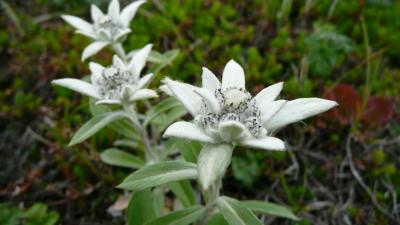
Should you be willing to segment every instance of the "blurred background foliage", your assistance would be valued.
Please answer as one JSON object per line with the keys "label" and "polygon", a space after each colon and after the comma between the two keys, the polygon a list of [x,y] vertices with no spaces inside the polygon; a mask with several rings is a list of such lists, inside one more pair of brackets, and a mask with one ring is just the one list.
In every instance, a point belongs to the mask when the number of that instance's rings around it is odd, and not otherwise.
{"label": "blurred background foliage", "polygon": [[[302,219],[299,223],[269,218],[267,224],[400,224],[400,138],[399,111],[400,91],[400,2],[395,0],[285,0],[222,1],[201,0],[148,0],[131,24],[132,33],[124,44],[127,50],[141,47],[149,42],[154,43],[154,49],[162,53],[172,49],[180,49],[179,54],[171,65],[161,70],[152,86],[156,87],[164,76],[199,84],[202,65],[220,75],[224,65],[231,57],[245,67],[248,88],[254,94],[266,86],[279,81],[285,81],[282,99],[316,96],[333,99],[339,102],[339,107],[315,119],[286,128],[277,134],[287,142],[291,151],[284,153],[236,150],[229,174],[225,179],[224,192],[242,199],[255,198],[268,200],[291,206]],[[129,171],[110,167],[100,162],[99,153],[112,145],[118,134],[105,130],[78,147],[67,149],[66,145],[78,127],[90,118],[88,100],[66,89],[51,87],[50,80],[61,77],[83,77],[89,73],[87,64],[80,61],[80,53],[89,42],[85,37],[73,33],[73,29],[60,19],[61,14],[72,14],[89,19],[89,5],[93,3],[104,9],[108,1],[98,0],[2,0],[0,4],[0,202],[0,225],[18,224],[23,220],[27,224],[75,224],[123,224],[124,217],[110,212],[124,194],[113,188]],[[111,52],[105,51],[91,59],[104,64],[111,60]],[[129,3],[123,0],[122,5]]]}

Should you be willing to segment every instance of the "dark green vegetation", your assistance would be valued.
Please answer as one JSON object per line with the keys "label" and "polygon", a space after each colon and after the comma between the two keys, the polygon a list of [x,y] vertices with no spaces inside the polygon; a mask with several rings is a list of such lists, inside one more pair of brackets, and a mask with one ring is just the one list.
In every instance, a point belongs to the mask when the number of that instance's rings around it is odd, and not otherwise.
{"label": "dark green vegetation", "polygon": [[[287,127],[276,135],[288,142],[291,151],[284,153],[237,150],[229,174],[225,179],[224,193],[243,199],[264,199],[290,206],[303,221],[295,222],[268,218],[267,224],[400,224],[400,127],[399,123],[400,81],[400,2],[393,0],[313,0],[293,1],[287,0],[221,1],[201,0],[185,1],[181,0],[147,1],[131,24],[133,33],[125,43],[126,49],[138,48],[149,42],[154,43],[154,49],[161,52],[177,48],[182,50],[171,66],[164,68],[154,83],[155,88],[164,75],[195,83],[200,81],[201,65],[219,73],[227,61],[233,57],[246,69],[247,86],[254,94],[264,86],[285,80],[285,87],[281,97],[287,99],[314,96],[331,98],[339,102],[340,107],[315,119]],[[36,0],[32,1],[17,0],[0,3],[0,201],[0,214],[11,217],[5,222],[0,218],[0,225],[12,225],[31,210],[26,209],[38,202],[45,202],[51,210],[42,205],[36,207],[45,214],[57,210],[62,224],[123,224],[123,217],[113,217],[105,211],[123,194],[114,188],[131,170],[116,169],[101,163],[99,153],[112,145],[119,135],[109,130],[104,130],[83,144],[67,149],[67,145],[76,130],[91,117],[88,100],[71,91],[50,86],[50,80],[61,77],[82,77],[89,73],[87,64],[80,62],[81,51],[90,42],[84,37],[73,34],[73,29],[60,19],[59,15],[66,13],[89,18],[89,6],[92,2],[104,8],[108,3],[98,0]],[[103,63],[110,61],[111,52],[104,52],[91,59]],[[36,224],[45,224],[38,215]]]}

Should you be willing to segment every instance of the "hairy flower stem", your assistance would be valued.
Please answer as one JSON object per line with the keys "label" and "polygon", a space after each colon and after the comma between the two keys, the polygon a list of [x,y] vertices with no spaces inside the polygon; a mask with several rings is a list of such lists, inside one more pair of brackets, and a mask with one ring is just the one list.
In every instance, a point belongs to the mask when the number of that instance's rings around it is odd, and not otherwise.
{"label": "hairy flower stem", "polygon": [[210,189],[208,190],[203,190],[202,193],[205,203],[205,210],[204,215],[198,224],[201,225],[206,225],[211,216],[214,210],[215,205],[215,201],[217,200],[220,195],[220,190],[222,186],[222,179],[218,179],[215,183],[216,184],[211,185]]}
{"label": "hairy flower stem", "polygon": [[148,162],[159,161],[159,156],[153,149],[150,142],[147,131],[146,130],[139,120],[137,114],[133,108],[133,106],[129,104],[124,104],[123,107],[124,111],[128,114],[130,120],[137,131],[140,134],[143,145],[145,150],[147,163]]}

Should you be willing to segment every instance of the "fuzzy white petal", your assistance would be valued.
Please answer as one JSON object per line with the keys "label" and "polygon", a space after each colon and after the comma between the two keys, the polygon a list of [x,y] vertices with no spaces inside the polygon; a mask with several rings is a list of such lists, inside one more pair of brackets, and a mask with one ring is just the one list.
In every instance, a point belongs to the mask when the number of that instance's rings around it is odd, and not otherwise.
{"label": "fuzzy white petal", "polygon": [[124,29],[124,30],[119,33],[119,34],[114,37],[115,42],[122,42],[127,35],[128,34],[131,32],[131,29]]}
{"label": "fuzzy white petal", "polygon": [[199,180],[201,184],[203,190],[208,190],[218,179],[222,178],[230,164],[233,150],[233,148],[231,145],[223,144],[216,145],[205,145],[201,150],[200,154],[199,154],[197,163],[198,167]]}
{"label": "fuzzy white petal", "polygon": [[142,4],[146,2],[145,0],[140,0],[132,3],[127,6],[121,11],[120,18],[125,27],[129,27],[129,24],[135,15],[138,9]]}
{"label": "fuzzy white petal", "polygon": [[107,42],[97,41],[92,43],[85,48],[82,54],[81,60],[83,61],[88,58],[94,55],[110,43]]}
{"label": "fuzzy white petal", "polygon": [[241,142],[240,145],[249,147],[261,149],[266,150],[272,150],[281,151],[285,150],[285,143],[281,140],[277,138],[273,137],[265,136],[267,137],[260,138],[248,139]]}
{"label": "fuzzy white petal", "polygon": [[61,79],[54,80],[50,83],[57,85],[70,89],[85,95],[88,96],[95,98],[100,98],[98,93],[96,89],[93,85],[89,83],[78,79],[70,78],[65,78]]}
{"label": "fuzzy white petal", "polygon": [[202,70],[202,87],[214,93],[215,90],[221,87],[221,84],[217,77],[208,69],[205,67],[203,67]]}
{"label": "fuzzy white petal", "polygon": [[80,34],[81,34],[90,38],[94,40],[98,39],[97,38],[97,35],[93,32],[95,31],[88,31],[80,30],[76,30],[75,33]]}
{"label": "fuzzy white petal", "polygon": [[140,79],[139,80],[137,83],[137,88],[139,88],[139,89],[147,86],[151,81],[154,76],[154,75],[155,74],[152,73],[148,74],[144,76]]}
{"label": "fuzzy white petal", "polygon": [[275,130],[286,125],[299,121],[326,111],[338,105],[335,101],[317,98],[301,98],[296,100],[288,101],[282,108],[282,109],[277,112],[272,118],[265,122],[265,128],[269,131]]}
{"label": "fuzzy white petal", "polygon": [[166,84],[163,84],[159,86],[159,90],[165,93],[166,95],[173,96],[173,94],[171,90]]}
{"label": "fuzzy white petal", "polygon": [[167,77],[164,81],[172,93],[185,107],[191,114],[194,118],[197,115],[200,110],[201,105],[202,101],[201,97],[193,91],[198,88],[191,85],[179,82],[174,81],[168,78]]}
{"label": "fuzzy white petal", "polygon": [[151,44],[147,44],[145,47],[137,51],[132,58],[129,64],[129,68],[133,68],[136,71],[137,75],[138,76],[139,76],[146,62],[148,56],[150,52],[153,45]]}
{"label": "fuzzy white petal", "polygon": [[269,103],[275,100],[279,95],[283,87],[283,82],[280,82],[273,85],[269,86],[265,88],[254,97],[254,99],[259,107],[261,108],[265,108],[264,105]]}
{"label": "fuzzy white petal", "polygon": [[192,140],[209,143],[214,143],[215,141],[214,139],[206,134],[199,128],[194,124],[189,122],[181,121],[174,123],[167,128],[163,135],[163,137],[174,137]]}
{"label": "fuzzy white petal", "polygon": [[226,65],[223,72],[222,79],[222,88],[236,87],[239,88],[245,88],[245,77],[243,68],[236,62],[234,60],[230,60]]}
{"label": "fuzzy white petal", "polygon": [[124,69],[126,68],[126,64],[123,61],[118,55],[114,55],[113,58],[113,65],[117,67],[118,68]]}
{"label": "fuzzy white petal", "polygon": [[104,15],[103,13],[96,5],[92,4],[91,7],[91,15],[93,22],[95,22],[102,18]]}
{"label": "fuzzy white petal", "polygon": [[91,72],[91,80],[92,84],[95,84],[95,80],[96,82],[98,78],[102,75],[103,71],[105,68],[101,65],[97,63],[93,62],[90,62],[89,64],[89,68]]}
{"label": "fuzzy white petal", "polygon": [[109,16],[114,18],[118,18],[120,13],[120,5],[118,0],[111,0],[111,1],[108,7],[108,14]]}
{"label": "fuzzy white petal", "polygon": [[225,141],[228,142],[238,143],[242,140],[249,138],[251,136],[247,129],[244,125],[239,122],[235,121],[223,121],[225,122],[220,122],[218,128],[220,137]]}
{"label": "fuzzy white petal", "polygon": [[274,101],[267,104],[263,104],[262,107],[259,108],[261,112],[260,118],[262,123],[263,123],[267,121],[271,118],[286,104],[287,100],[276,100],[278,101]]}
{"label": "fuzzy white petal", "polygon": [[121,101],[120,100],[110,99],[106,99],[97,101],[96,100],[96,104],[121,104]]}
{"label": "fuzzy white petal", "polygon": [[220,105],[217,99],[213,93],[205,89],[199,88],[193,91],[198,94],[198,95],[202,97],[205,102],[211,109],[214,113],[218,113],[220,110]]}
{"label": "fuzzy white petal", "polygon": [[69,24],[75,28],[79,30],[81,30],[88,33],[92,32],[93,28],[91,24],[84,20],[78,17],[69,15],[62,15],[61,17]]}
{"label": "fuzzy white petal", "polygon": [[158,97],[157,93],[153,90],[149,89],[141,89],[134,92],[133,96],[131,96],[129,100],[131,101],[135,101],[143,99],[154,98]]}
{"label": "fuzzy white petal", "polygon": [[110,40],[112,38],[110,32],[107,31],[103,29],[97,31],[98,40]]}

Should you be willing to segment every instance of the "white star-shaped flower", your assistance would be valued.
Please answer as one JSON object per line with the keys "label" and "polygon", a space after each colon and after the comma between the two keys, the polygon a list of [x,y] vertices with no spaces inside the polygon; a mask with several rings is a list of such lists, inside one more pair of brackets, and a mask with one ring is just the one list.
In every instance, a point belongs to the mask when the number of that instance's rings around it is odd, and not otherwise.
{"label": "white star-shaped flower", "polygon": [[65,87],[91,97],[98,99],[97,104],[130,104],[138,100],[157,97],[157,93],[153,90],[146,88],[153,76],[153,73],[148,74],[141,78],[140,75],[144,65],[153,45],[149,44],[137,52],[132,58],[129,64],[124,63],[116,54],[113,58],[113,64],[108,67],[103,67],[102,65],[92,62],[89,65],[91,72],[91,83],[86,82],[78,79],[70,78],[58,79],[51,82],[54,84]]}
{"label": "white star-shaped flower", "polygon": [[184,138],[214,144],[219,144],[223,143],[258,148],[268,150],[284,150],[285,146],[284,142],[277,138],[270,136],[272,132],[284,126],[304,119],[326,111],[338,105],[333,101],[317,98],[302,98],[290,101],[284,100],[275,100],[278,96],[283,86],[282,82],[270,86],[264,89],[254,97],[245,89],[245,76],[242,67],[232,59],[226,65],[222,77],[222,82],[219,81],[213,73],[206,68],[203,68],[202,81],[202,88],[171,80],[167,78],[165,83],[174,96],[187,108],[194,118],[194,122],[186,122],[182,121],[174,123],[168,127],[164,134],[165,137],[173,137]]}
{"label": "white star-shaped flower", "polygon": [[131,31],[129,25],[134,16],[141,5],[147,1],[143,0],[136,1],[123,8],[125,9],[120,10],[120,5],[118,0],[112,0],[109,5],[107,14],[103,13],[96,5],[91,5],[91,16],[94,23],[90,23],[78,17],[70,15],[63,15],[62,18],[68,23],[78,30],[76,32],[86,36],[94,40],[94,42],[85,48],[82,54],[82,61],[98,52],[106,46],[122,42]]}

